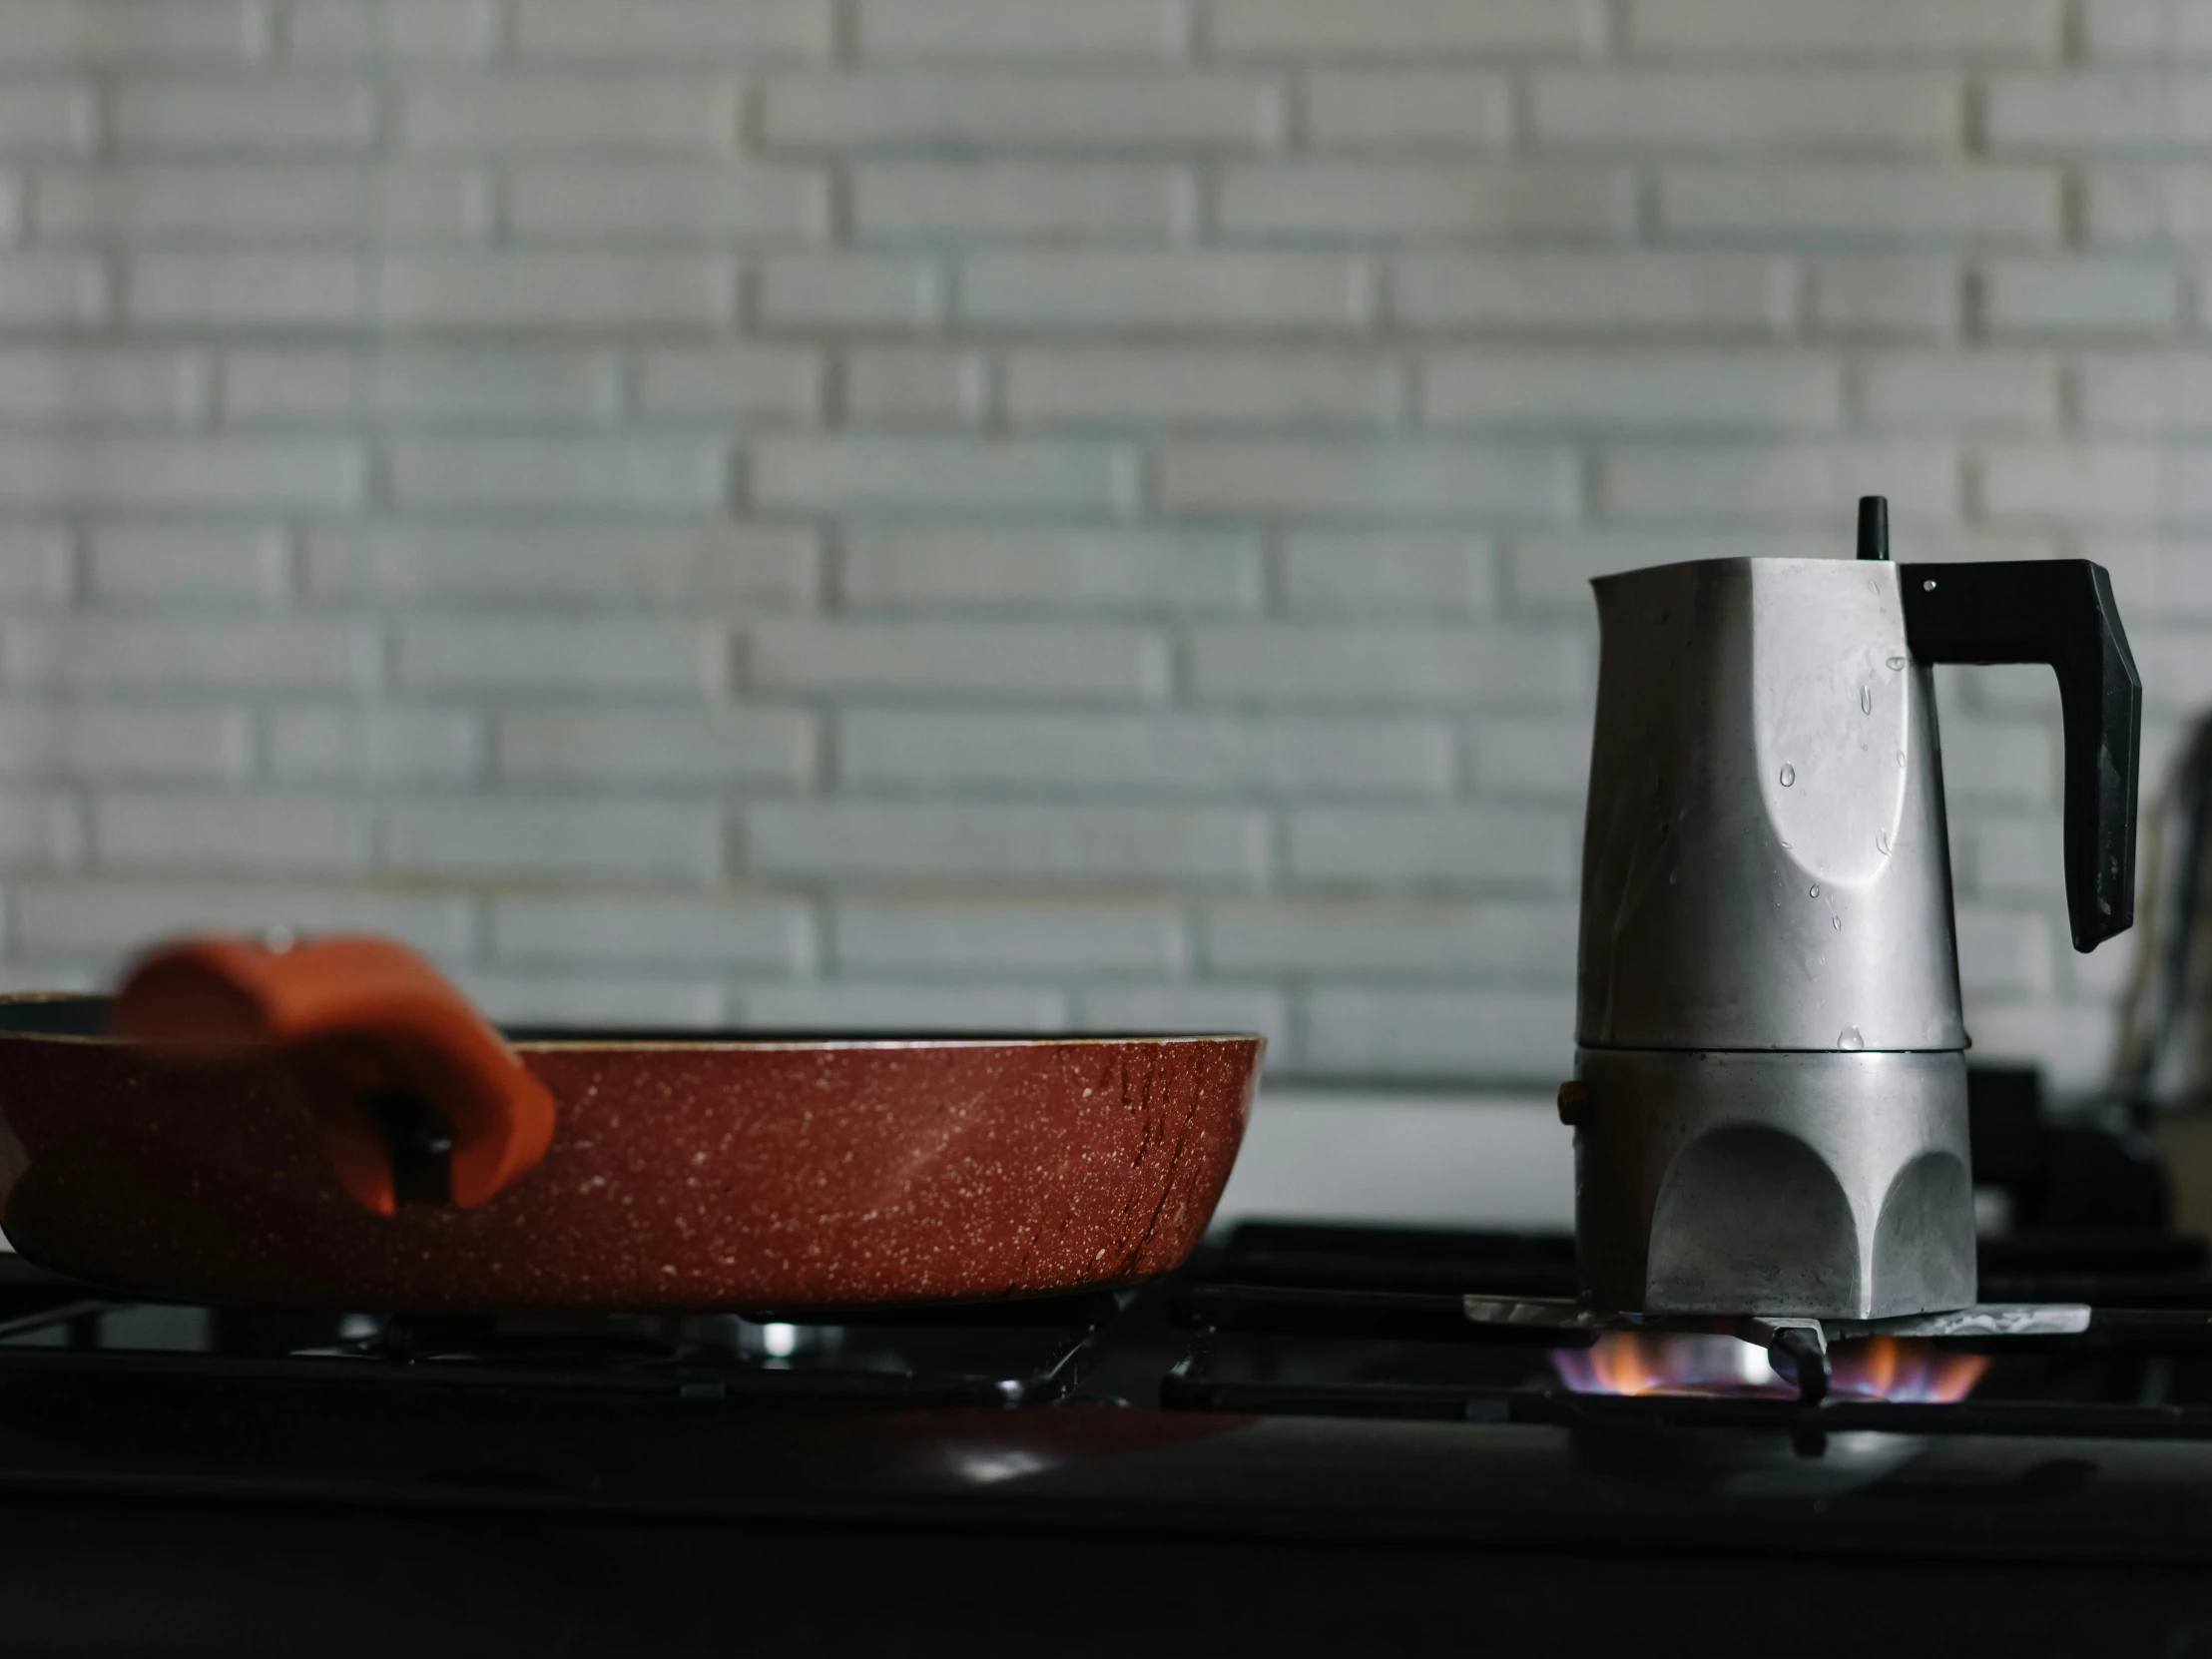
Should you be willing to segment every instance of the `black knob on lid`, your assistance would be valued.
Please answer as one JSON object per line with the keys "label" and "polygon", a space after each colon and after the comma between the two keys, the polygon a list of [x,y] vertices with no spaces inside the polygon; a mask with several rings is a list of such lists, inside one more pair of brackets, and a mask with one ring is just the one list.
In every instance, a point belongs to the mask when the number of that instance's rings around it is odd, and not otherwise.
{"label": "black knob on lid", "polygon": [[1870,495],[1860,498],[1859,505],[1857,556],[1859,560],[1889,561],[1891,557],[1886,497]]}

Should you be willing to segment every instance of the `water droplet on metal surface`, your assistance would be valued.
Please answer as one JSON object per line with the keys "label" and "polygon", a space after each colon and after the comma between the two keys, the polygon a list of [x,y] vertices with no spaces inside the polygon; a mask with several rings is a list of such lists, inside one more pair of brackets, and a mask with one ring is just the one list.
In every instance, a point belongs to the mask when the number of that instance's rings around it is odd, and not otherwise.
{"label": "water droplet on metal surface", "polygon": [[1847,1027],[1839,1034],[1838,1047],[1848,1051],[1858,1051],[1864,1048],[1864,1040],[1857,1027]]}
{"label": "water droplet on metal surface", "polygon": [[1832,927],[1837,930],[1841,930],[1843,924],[1840,915],[1832,916]]}
{"label": "water droplet on metal surface", "polygon": [[1898,765],[1903,769],[1907,764],[1907,757],[1906,752],[1900,750],[1897,756]]}
{"label": "water droplet on metal surface", "polygon": [[1819,885],[1816,883],[1809,887],[1809,896],[1818,897],[1821,890]]}
{"label": "water droplet on metal surface", "polygon": [[1782,787],[1790,787],[1794,785],[1796,778],[1794,766],[1786,764],[1780,769],[1779,780]]}
{"label": "water droplet on metal surface", "polygon": [[1889,833],[1886,830],[1878,831],[1876,839],[1879,852],[1886,855],[1891,851],[1891,841]]}
{"label": "water droplet on metal surface", "polygon": [[1907,659],[1902,656],[1891,656],[1886,661],[1886,666],[1893,671],[1901,671],[1906,667]]}
{"label": "water droplet on metal surface", "polygon": [[1863,714],[1872,714],[1872,695],[1871,686],[1863,686],[1860,698],[1860,704]]}

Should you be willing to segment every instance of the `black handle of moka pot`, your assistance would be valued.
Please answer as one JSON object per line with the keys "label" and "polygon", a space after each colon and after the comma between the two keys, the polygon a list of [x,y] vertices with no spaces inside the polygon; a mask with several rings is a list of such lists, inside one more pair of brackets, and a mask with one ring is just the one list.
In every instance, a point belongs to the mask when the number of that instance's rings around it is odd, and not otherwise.
{"label": "black handle of moka pot", "polygon": [[[2063,844],[2069,917],[2074,947],[2083,953],[2130,926],[2133,918],[2135,830],[2142,688],[2122,627],[2106,569],[2090,560],[2053,560],[1900,565],[1899,574],[1908,642],[1917,659],[1936,663],[2047,663],[2055,670],[2060,690],[2065,754]],[[1888,558],[1886,504],[1870,497],[1861,505],[1861,558]]]}

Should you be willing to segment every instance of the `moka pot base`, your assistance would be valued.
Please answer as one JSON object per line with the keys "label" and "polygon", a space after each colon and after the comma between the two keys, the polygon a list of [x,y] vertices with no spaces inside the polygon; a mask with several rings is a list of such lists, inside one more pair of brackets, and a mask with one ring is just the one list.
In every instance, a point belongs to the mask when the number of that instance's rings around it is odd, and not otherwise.
{"label": "moka pot base", "polygon": [[1560,1090],[1560,1117],[1575,1129],[1577,1255],[1587,1306],[1608,1312],[1881,1320],[1963,1309],[1976,1301],[1975,1241],[1964,1059],[1958,1051],[1708,1051],[1581,1048],[1574,1081]]}

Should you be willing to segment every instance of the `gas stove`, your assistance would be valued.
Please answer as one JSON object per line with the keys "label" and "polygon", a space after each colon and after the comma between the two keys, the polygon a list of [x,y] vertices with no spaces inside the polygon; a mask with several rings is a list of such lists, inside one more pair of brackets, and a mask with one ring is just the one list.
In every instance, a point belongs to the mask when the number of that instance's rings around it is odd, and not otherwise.
{"label": "gas stove", "polygon": [[1821,1399],[1763,1350],[1724,1334],[1637,1333],[1482,1318],[1491,1303],[1542,1305],[1574,1294],[1573,1245],[1566,1237],[1247,1223],[1164,1283],[1085,1298],[909,1312],[669,1318],[429,1320],[133,1302],[10,1261],[0,1275],[0,1603],[24,1645],[140,1652],[633,1650],[680,1653],[770,1642],[804,1652],[929,1652],[1006,1638],[1090,1653],[1161,1638],[1286,1651],[1463,1651],[1477,1633],[1539,1651],[1704,1652],[1742,1637],[1808,1651],[2195,1652],[2212,1637],[2212,1273],[2197,1241],[2104,1234],[1987,1242],[1979,1269],[1990,1297],[2091,1310],[2072,1333],[1838,1340]]}

